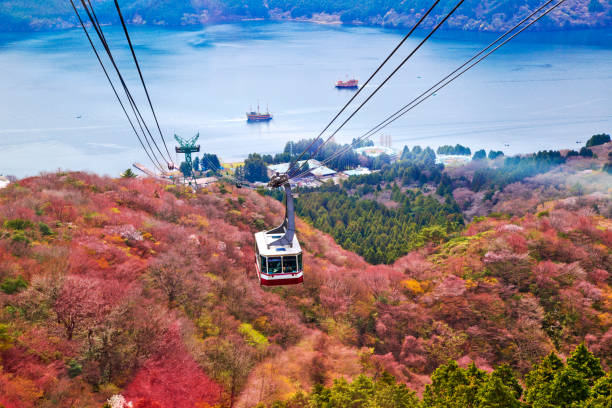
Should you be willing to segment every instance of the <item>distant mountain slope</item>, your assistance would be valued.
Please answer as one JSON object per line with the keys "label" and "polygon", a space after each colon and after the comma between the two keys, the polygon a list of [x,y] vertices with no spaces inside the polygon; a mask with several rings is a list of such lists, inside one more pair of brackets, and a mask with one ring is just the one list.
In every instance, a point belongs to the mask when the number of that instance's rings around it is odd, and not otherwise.
{"label": "distant mountain slope", "polygon": [[[389,0],[373,2],[341,0],[194,0],[187,2],[140,0],[126,0],[121,2],[128,19],[134,23],[166,25],[170,26],[193,25],[249,19],[295,19],[326,22],[361,24],[390,27],[400,27],[412,25],[418,17],[432,2],[424,0]],[[13,31],[54,29],[74,26],[75,22],[68,0],[0,0],[0,31]],[[492,0],[467,0],[448,24],[450,28],[477,31],[501,31],[544,2],[539,0],[498,1]],[[562,29],[612,26],[612,0],[568,0],[568,2],[539,23],[539,29]],[[111,0],[98,0],[96,5],[103,21],[113,22],[113,5]],[[449,10],[454,3],[446,0],[436,15],[427,21],[427,26],[433,25],[443,12]]]}

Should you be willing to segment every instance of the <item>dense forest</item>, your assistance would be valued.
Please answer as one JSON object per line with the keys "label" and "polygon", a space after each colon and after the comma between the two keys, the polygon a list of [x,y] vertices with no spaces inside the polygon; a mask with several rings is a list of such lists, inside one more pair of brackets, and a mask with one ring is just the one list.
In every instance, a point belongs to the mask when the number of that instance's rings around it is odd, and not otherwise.
{"label": "dense forest", "polygon": [[344,192],[340,188],[329,185],[317,192],[302,193],[296,205],[298,215],[318,229],[330,234],[344,248],[362,255],[368,262],[376,264],[393,262],[413,249],[420,247],[429,242],[442,242],[451,234],[462,228],[463,222],[460,209],[453,200],[441,203],[433,197],[413,192],[406,194],[401,193],[398,187],[394,186],[392,194],[393,198],[399,205],[395,208],[389,208],[373,200],[361,200]]}
{"label": "dense forest", "polygon": [[[125,0],[122,5],[128,20],[134,23],[177,26],[236,21],[243,19],[303,19],[354,24],[363,24],[390,27],[406,27],[415,23],[419,16],[431,3],[424,0],[390,0],[374,2],[358,2],[346,0],[245,0],[197,1],[185,2],[138,0]],[[0,31],[17,31],[37,29],[64,28],[77,24],[68,2],[61,0],[0,0]],[[481,0],[468,0],[448,22],[448,28],[477,31],[500,31],[508,28],[542,3],[536,0],[526,0],[503,2],[492,2]],[[537,25],[539,29],[560,29],[594,27],[608,27],[612,25],[612,3],[608,0],[569,0],[563,6]],[[109,0],[100,0],[94,2],[103,23],[116,23],[113,3]],[[438,11],[424,25],[432,27],[442,14],[452,7],[452,2],[444,2]]]}
{"label": "dense forest", "polygon": [[441,242],[463,227],[463,219],[460,209],[449,192],[436,196],[425,194],[421,188],[428,183],[438,184],[442,178],[443,166],[435,164],[435,154],[430,148],[422,149],[416,146],[412,151],[404,152],[402,159],[394,163],[384,164],[381,171],[368,175],[351,177],[338,186],[330,182],[319,189],[309,190],[299,189],[300,197],[297,201],[296,208],[298,215],[319,229],[331,235],[344,248],[362,255],[367,261],[376,264],[393,262],[410,251],[429,242]]}
{"label": "dense forest", "polygon": [[[411,149],[405,146],[398,161],[357,157],[356,161],[367,161],[377,171],[369,175],[353,176],[337,185],[330,182],[318,189],[299,189],[300,196],[295,207],[298,215],[318,229],[330,234],[343,248],[361,255],[371,264],[392,263],[410,251],[431,242],[443,242],[450,238],[464,226],[464,209],[456,201],[457,192],[468,190],[472,194],[482,193],[482,201],[496,204],[508,185],[515,187],[527,179],[555,170],[575,157],[590,158],[596,157],[590,148],[607,143],[608,134],[594,135],[580,151],[542,151],[533,154],[507,157],[501,151],[477,151],[474,155],[473,162],[475,166],[468,171],[455,169],[452,173],[444,172],[444,165],[436,163],[436,155],[432,149],[415,146]],[[469,147],[457,146],[443,146],[437,150],[448,154],[471,154]],[[254,159],[258,160],[258,167],[264,173],[266,163],[274,160],[270,155],[267,160],[258,155],[252,155],[245,166],[254,166]],[[282,201],[284,195],[279,191],[267,191],[266,193]],[[276,155],[274,159],[289,160],[287,147],[282,155]],[[602,171],[608,172],[611,165],[603,164]],[[333,153],[339,146],[334,146],[327,154]],[[320,159],[329,157],[323,154]]]}

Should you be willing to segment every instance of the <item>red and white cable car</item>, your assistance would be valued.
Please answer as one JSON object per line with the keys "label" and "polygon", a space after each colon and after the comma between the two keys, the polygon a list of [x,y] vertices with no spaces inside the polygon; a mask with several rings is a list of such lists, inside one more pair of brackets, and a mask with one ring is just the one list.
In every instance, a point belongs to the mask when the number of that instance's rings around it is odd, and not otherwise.
{"label": "red and white cable car", "polygon": [[278,180],[272,179],[271,186],[283,186],[285,190],[285,202],[286,212],[284,221],[282,225],[270,231],[262,231],[255,234],[256,250],[256,268],[259,281],[261,286],[279,286],[303,283],[303,272],[302,251],[297,237],[295,233],[295,219],[293,198],[290,185],[288,181],[283,184],[278,185]]}

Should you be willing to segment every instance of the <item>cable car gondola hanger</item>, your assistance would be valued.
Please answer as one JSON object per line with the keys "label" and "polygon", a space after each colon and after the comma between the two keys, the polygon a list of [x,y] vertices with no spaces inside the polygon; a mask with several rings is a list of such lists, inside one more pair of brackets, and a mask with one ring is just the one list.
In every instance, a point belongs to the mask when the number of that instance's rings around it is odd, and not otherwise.
{"label": "cable car gondola hanger", "polygon": [[282,286],[303,283],[303,272],[302,251],[296,234],[295,221],[295,210],[291,186],[288,177],[284,174],[277,174],[270,180],[269,187],[276,188],[284,188],[285,194],[285,216],[282,224],[278,227],[268,231],[262,231],[255,234],[256,252],[256,268],[259,281],[261,286]]}

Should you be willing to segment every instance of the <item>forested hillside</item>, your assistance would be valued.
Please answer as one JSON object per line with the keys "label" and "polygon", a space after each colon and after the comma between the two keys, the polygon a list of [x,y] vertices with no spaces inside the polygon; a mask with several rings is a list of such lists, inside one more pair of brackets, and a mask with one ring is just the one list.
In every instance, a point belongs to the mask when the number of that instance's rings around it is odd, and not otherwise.
{"label": "forested hillside", "polygon": [[[489,388],[500,386],[482,372],[507,363],[529,394],[533,375],[525,376],[553,350],[565,359],[582,341],[599,358],[605,371],[612,367],[612,227],[609,196],[577,192],[566,199],[542,203],[538,210],[525,209],[520,215],[477,218],[444,243],[431,242],[390,265],[372,266],[353,253],[340,248],[330,237],[299,220],[298,233],[304,250],[305,284],[290,288],[262,289],[255,278],[252,232],[277,224],[284,213],[279,202],[254,191],[219,184],[196,193],[152,180],[105,178],[83,173],[52,173],[19,181],[0,191],[0,404],[7,408],[50,407],[100,407],[112,396],[111,407],[121,407],[123,399],[138,407],[253,406],[283,400],[347,392],[355,387],[366,390],[365,401],[396,386],[388,373],[418,394],[428,396],[427,385],[451,369],[471,384],[474,375]],[[579,397],[582,401],[601,388],[605,399],[606,384],[582,370],[578,379],[572,371],[557,381],[587,382]],[[544,386],[542,393],[556,399],[556,387]],[[449,360],[464,368],[475,362],[475,367],[461,372]],[[426,406],[446,407],[441,398]],[[561,363],[554,363],[560,372],[567,373]],[[341,377],[354,384],[343,386]]]}
{"label": "forested hillside", "polygon": [[[341,0],[306,0],[302,1],[288,0],[222,0],[218,1],[204,0],[186,2],[139,0],[126,0],[121,3],[128,19],[134,23],[176,26],[185,25],[194,25],[250,19],[294,19],[391,27],[404,27],[414,25],[419,15],[432,3],[424,0],[392,0],[372,2]],[[0,0],[0,30],[9,31],[73,27],[76,22],[68,2],[63,0]],[[527,0],[496,2],[481,0],[468,0],[448,22],[448,28],[477,31],[500,31],[509,27],[543,2],[536,0]],[[608,27],[612,25],[612,4],[610,0],[569,0],[565,4],[537,25],[539,29],[561,29],[595,27]],[[98,0],[94,2],[103,22],[115,22],[114,7],[111,0]],[[431,18],[427,20],[424,26],[431,26],[453,5],[449,2],[443,2],[444,6]]]}
{"label": "forested hillside", "polygon": [[[599,134],[592,137],[581,150],[543,151],[532,154],[507,157],[500,151],[477,151],[469,164],[448,167],[436,162],[436,155],[431,148],[405,147],[398,159],[392,162],[390,156],[382,155],[374,159],[356,155],[349,161],[374,169],[373,173],[341,180],[329,181],[319,188],[300,188],[296,208],[298,215],[317,228],[331,235],[343,248],[361,255],[371,264],[392,263],[410,251],[428,244],[445,242],[457,236],[468,220],[492,213],[522,215],[529,211],[533,212],[548,201],[562,199],[578,194],[607,192],[612,184],[610,174],[612,151],[609,134]],[[280,201],[284,197],[280,191],[261,190],[262,194],[272,195]],[[266,156],[259,157],[261,172],[266,172]],[[612,208],[605,206],[601,208],[607,217],[612,217]],[[454,146],[454,151],[463,154],[470,148]],[[343,161],[332,167],[337,170],[342,170],[347,161]],[[341,146],[335,144],[329,153]],[[327,157],[323,155],[318,159],[323,160]],[[284,160],[291,160],[283,154]]]}

